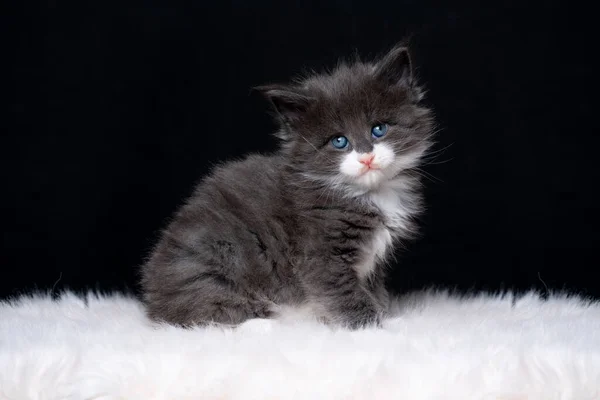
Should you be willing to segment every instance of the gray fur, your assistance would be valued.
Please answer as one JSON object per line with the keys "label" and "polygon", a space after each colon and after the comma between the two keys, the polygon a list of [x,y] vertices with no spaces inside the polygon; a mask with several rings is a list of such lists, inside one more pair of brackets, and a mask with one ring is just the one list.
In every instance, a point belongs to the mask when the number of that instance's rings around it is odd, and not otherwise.
{"label": "gray fur", "polygon": [[[385,260],[368,259],[376,232],[383,230],[390,233],[394,241],[409,239],[415,231],[413,220],[421,211],[420,183],[413,167],[402,170],[390,179],[397,187],[401,205],[407,212],[399,224],[391,224],[386,215],[369,197],[380,188],[361,189],[348,182],[331,180],[339,175],[339,165],[346,152],[330,146],[331,137],[341,132],[348,137],[357,151],[371,151],[374,140],[369,132],[373,123],[388,122],[390,127],[387,136],[379,139],[392,146],[397,157],[420,158],[431,145],[432,119],[428,110],[419,104],[422,95],[414,80],[407,49],[399,44],[378,62],[342,64],[330,73],[312,76],[288,85],[270,85],[256,88],[271,101],[280,128],[277,134],[283,141],[281,149],[270,155],[250,155],[244,160],[223,164],[202,180],[193,194],[174,216],[142,270],[142,287],[149,314],[154,319],[185,326],[211,323],[238,324],[250,318],[275,317],[279,306],[300,306],[309,304],[315,315],[328,322],[355,328],[378,322],[388,308],[388,294],[384,284]],[[356,271],[355,265],[373,261],[373,272],[362,278]],[[386,260],[394,253],[391,247],[384,252]]]}

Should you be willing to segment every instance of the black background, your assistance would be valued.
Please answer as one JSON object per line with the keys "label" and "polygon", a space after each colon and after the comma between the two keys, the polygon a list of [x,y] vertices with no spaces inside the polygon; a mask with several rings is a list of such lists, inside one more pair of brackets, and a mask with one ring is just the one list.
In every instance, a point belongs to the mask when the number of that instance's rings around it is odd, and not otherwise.
{"label": "black background", "polygon": [[182,2],[162,0],[66,3],[57,0],[44,3],[12,2],[15,8],[3,16],[3,60],[6,67],[0,149],[1,199],[0,295],[4,297],[36,289],[65,289],[136,290],[137,268],[149,251],[166,219],[191,191],[193,184],[217,162],[238,157],[252,151],[270,152],[276,145],[265,101],[249,92],[255,84],[284,81],[306,68],[320,69],[356,52],[367,58],[380,54],[410,33],[417,74],[428,88],[428,102],[435,110],[440,127],[437,161],[424,169],[435,178],[427,181],[428,211],[422,223],[423,238],[409,246],[391,277],[391,285],[399,291],[437,285],[469,289],[565,289],[600,297],[600,281],[595,278],[599,261],[598,150],[600,145],[596,104],[596,19],[592,8],[572,2],[508,2],[353,1],[283,2],[278,1]]}

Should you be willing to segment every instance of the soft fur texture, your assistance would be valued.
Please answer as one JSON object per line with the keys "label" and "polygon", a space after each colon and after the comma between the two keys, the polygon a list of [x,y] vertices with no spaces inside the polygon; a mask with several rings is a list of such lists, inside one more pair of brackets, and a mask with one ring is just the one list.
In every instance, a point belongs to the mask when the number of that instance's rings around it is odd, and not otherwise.
{"label": "soft fur texture", "polygon": [[45,296],[24,297],[10,303],[0,303],[0,400],[82,399],[356,399],[565,400],[592,400],[600,397],[600,305],[579,299],[556,295],[544,302],[533,293],[518,299],[481,295],[465,298],[431,292],[409,296],[394,302],[397,315],[384,321],[382,329],[349,330],[335,329],[315,322],[294,320],[250,320],[235,329],[208,327],[187,330],[170,326],[153,326],[136,300],[115,295],[104,296],[88,295],[85,300],[67,292],[56,302]]}
{"label": "soft fur texture", "polygon": [[280,150],[268,155],[249,155],[242,160],[223,163],[206,176],[172,218],[141,271],[141,284],[150,316],[155,319],[186,326],[213,322],[237,324],[251,318],[275,316],[281,307],[299,307],[328,322],[355,328],[378,323],[388,309],[388,294],[384,284],[386,262],[393,256],[395,246],[415,236],[415,217],[422,211],[421,188],[417,169],[432,143],[433,119],[430,110],[421,104],[422,94],[413,76],[408,49],[400,44],[377,61],[342,63],[330,72],[312,75],[293,84],[264,86],[258,89],[273,103],[279,128],[277,134],[283,141]]}

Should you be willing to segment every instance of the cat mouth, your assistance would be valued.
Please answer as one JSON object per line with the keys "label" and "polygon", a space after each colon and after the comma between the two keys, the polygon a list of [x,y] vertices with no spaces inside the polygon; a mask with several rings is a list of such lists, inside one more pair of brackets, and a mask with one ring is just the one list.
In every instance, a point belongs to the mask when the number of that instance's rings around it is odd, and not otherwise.
{"label": "cat mouth", "polygon": [[381,171],[381,168],[377,166],[364,166],[360,171],[360,172],[359,176],[363,176],[369,173],[374,172]]}
{"label": "cat mouth", "polygon": [[360,184],[366,184],[369,186],[375,185],[385,178],[385,174],[381,168],[366,168],[368,169],[361,170],[359,174],[356,178]]}

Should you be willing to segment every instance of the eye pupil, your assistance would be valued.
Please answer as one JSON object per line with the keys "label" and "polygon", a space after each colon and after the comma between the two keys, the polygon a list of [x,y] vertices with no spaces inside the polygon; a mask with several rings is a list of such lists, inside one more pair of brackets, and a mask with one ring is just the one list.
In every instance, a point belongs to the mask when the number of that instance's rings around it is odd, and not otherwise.
{"label": "eye pupil", "polygon": [[339,149],[341,149],[345,148],[348,144],[348,139],[344,136],[336,136],[338,137],[334,137],[331,142],[333,146]]}
{"label": "eye pupil", "polygon": [[388,125],[386,124],[377,124],[372,127],[371,131],[372,135],[376,138],[380,138],[386,134],[388,129]]}

